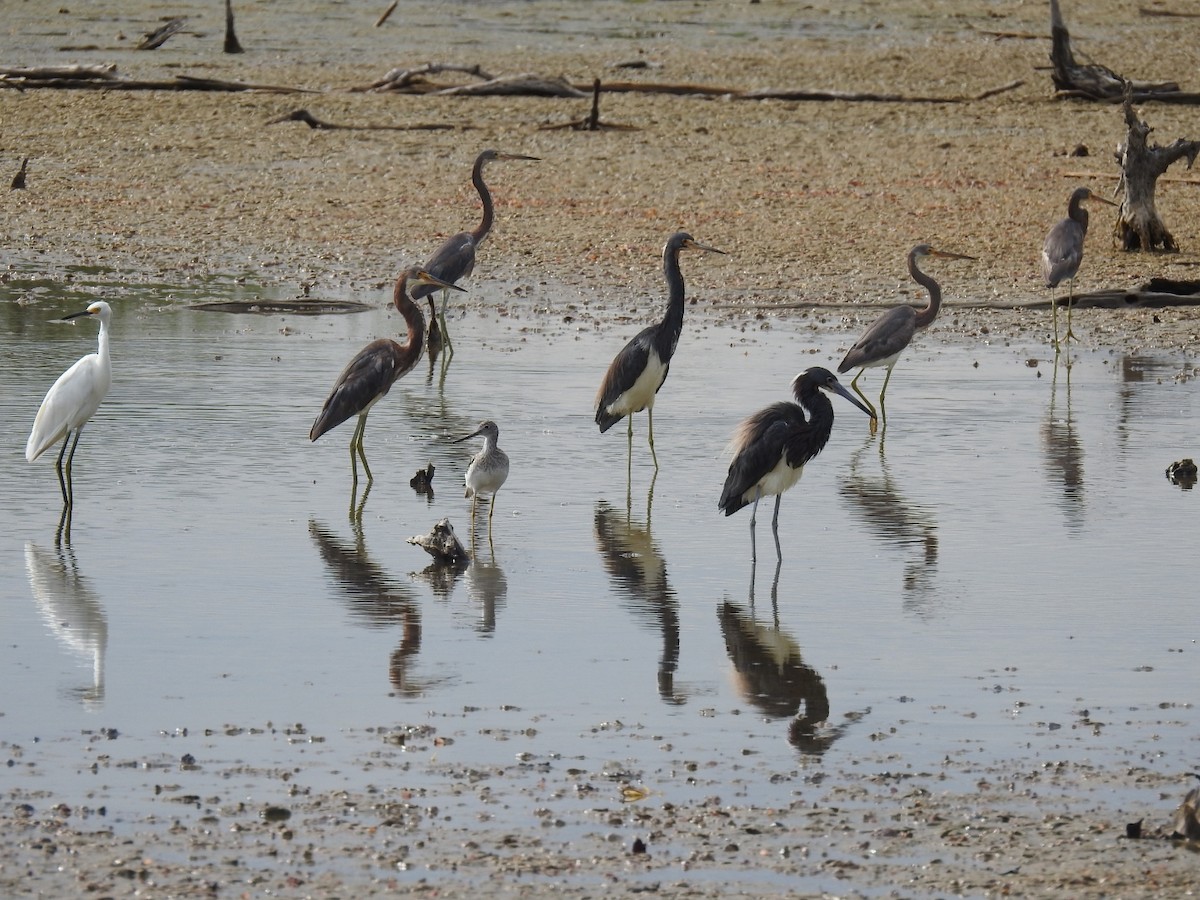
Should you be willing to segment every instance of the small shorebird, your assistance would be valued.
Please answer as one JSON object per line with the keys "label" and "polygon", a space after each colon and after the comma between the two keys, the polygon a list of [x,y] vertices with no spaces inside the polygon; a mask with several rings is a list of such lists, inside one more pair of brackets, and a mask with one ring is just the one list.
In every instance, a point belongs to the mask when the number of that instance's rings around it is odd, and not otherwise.
{"label": "small shorebird", "polygon": [[508,477],[510,464],[507,454],[498,447],[499,428],[494,421],[484,420],[477,430],[455,442],[462,442],[478,436],[484,436],[484,447],[472,458],[465,475],[465,497],[472,498],[472,507],[471,518],[473,535],[478,500],[480,492],[487,492],[491,495],[488,522],[489,538],[491,534],[492,520],[494,515],[496,494]]}

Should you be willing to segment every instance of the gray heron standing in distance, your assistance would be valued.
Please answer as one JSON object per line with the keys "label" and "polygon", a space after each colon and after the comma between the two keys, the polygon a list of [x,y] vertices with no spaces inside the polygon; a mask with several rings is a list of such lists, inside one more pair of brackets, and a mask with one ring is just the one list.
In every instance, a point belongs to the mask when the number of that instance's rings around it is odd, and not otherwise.
{"label": "gray heron standing in distance", "polygon": [[917,264],[928,257],[948,259],[975,259],[969,256],[937,250],[927,244],[918,244],[907,255],[908,270],[913,279],[929,291],[929,302],[919,311],[907,304],[894,307],[879,315],[850,349],[838,367],[838,373],[844,374],[854,368],[861,369],[851,382],[851,387],[866,404],[871,416],[870,426],[873,433],[879,418],[874,407],[859,388],[857,383],[867,368],[884,366],[888,370],[879,396],[879,411],[886,426],[885,393],[894,367],[900,355],[908,346],[917,332],[931,326],[940,309],[942,295],[939,283],[920,270]]}
{"label": "gray heron standing in distance", "polygon": [[480,493],[485,492],[490,493],[490,508],[488,518],[488,532],[490,537],[497,493],[508,477],[510,464],[507,454],[498,447],[499,428],[494,421],[484,420],[474,432],[456,441],[462,442],[481,435],[484,439],[484,446],[472,459],[464,476],[465,497],[472,499],[471,523],[473,535],[477,505]]}
{"label": "gray heron standing in distance", "polygon": [[63,321],[72,321],[84,317],[94,317],[99,320],[98,351],[84,356],[62,373],[48,391],[38,410],[25,450],[26,461],[33,462],[58,441],[64,442],[57,459],[56,468],[65,508],[73,506],[72,463],[83,428],[98,409],[111,387],[111,361],[109,351],[109,325],[113,311],[107,302],[96,301],[82,311],[64,317]]}
{"label": "gray heron standing in distance", "polygon": [[718,506],[728,516],[753,503],[750,522],[752,549],[752,559],[756,561],[755,528],[758,502],[764,496],[776,495],[772,526],[778,558],[782,559],[778,530],[778,519],[781,495],[799,481],[805,465],[819,454],[829,440],[834,419],[833,407],[823,391],[841,395],[870,416],[871,410],[857,399],[826,368],[812,367],[797,375],[791,384],[796,402],[777,402],[753,414],[739,424],[730,443],[733,456]]}
{"label": "gray heron standing in distance", "polygon": [[[1089,218],[1087,210],[1082,205],[1085,201],[1094,200],[1113,206],[1117,204],[1097,195],[1084,186],[1074,190],[1069,201],[1067,216],[1054,225],[1045,239],[1041,258],[1042,272],[1047,288],[1053,291],[1064,280],[1068,281],[1066,341],[1074,337],[1071,326],[1071,313],[1074,280],[1081,263]],[[1052,293],[1051,301],[1053,313],[1055,351],[1059,350],[1057,302]]]}
{"label": "gray heron standing in distance", "polygon": [[[473,230],[458,233],[447,238],[428,260],[423,270],[452,285],[473,272],[477,251],[488,235],[494,222],[494,206],[491,194],[483,179],[483,169],[489,162],[518,160],[539,161],[537,157],[502,152],[488,148],[478,155],[473,166],[471,180],[479,195],[483,206],[481,223]],[[439,317],[440,327],[448,358],[453,355],[453,346],[445,320],[448,291],[443,289]],[[413,294],[414,299],[419,300],[439,289],[437,285],[415,287]]]}
{"label": "gray heron standing in distance", "polygon": [[644,410],[648,412],[648,441],[656,472],[658,467],[654,444],[652,411],[656,395],[666,380],[671,359],[676,349],[683,325],[685,289],[679,266],[679,254],[684,248],[724,254],[717,248],[697,243],[687,232],[677,232],[669,238],[663,249],[663,268],[669,291],[667,310],[661,322],[645,328],[626,344],[613,360],[602,381],[595,400],[595,421],[603,434],[624,417],[629,416],[628,435],[630,460],[632,452],[632,414]]}
{"label": "gray heron standing in distance", "polygon": [[398,379],[411,370],[420,359],[425,337],[425,325],[422,313],[409,294],[409,285],[424,285],[464,291],[418,267],[413,267],[400,274],[395,283],[393,302],[407,324],[407,338],[403,345],[389,338],[378,339],[364,347],[350,362],[338,378],[310,431],[310,441],[314,440],[357,414],[358,420],[350,445],[353,484],[358,487],[357,458],[361,459],[369,484],[374,480],[362,445],[367,417],[373,405],[387,393]]}

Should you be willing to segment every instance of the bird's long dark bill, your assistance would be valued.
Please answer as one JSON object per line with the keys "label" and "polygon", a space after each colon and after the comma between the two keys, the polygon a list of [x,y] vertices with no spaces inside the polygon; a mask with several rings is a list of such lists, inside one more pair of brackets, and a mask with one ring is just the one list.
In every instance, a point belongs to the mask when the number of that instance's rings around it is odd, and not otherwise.
{"label": "bird's long dark bill", "polygon": [[515,154],[500,154],[496,157],[498,160],[513,161],[521,160],[530,161],[541,161],[541,158],[531,156]]}
{"label": "bird's long dark bill", "polygon": [[420,271],[414,279],[419,283],[431,285],[446,289],[449,289],[465,293],[466,289],[443,280],[425,271]]}
{"label": "bird's long dark bill", "polygon": [[452,442],[457,443],[463,442],[465,441],[478,436],[483,432],[483,429],[481,428],[470,434],[458,439],[456,439]]}
{"label": "bird's long dark bill", "polygon": [[1097,195],[1094,193],[1090,195],[1090,200],[1096,200],[1105,204],[1115,207],[1121,205],[1120,204]]}
{"label": "bird's long dark bill", "polygon": [[726,252],[715,247],[701,244],[695,241],[690,241],[685,245],[687,248],[709,252],[715,252],[723,255],[727,255]]}
{"label": "bird's long dark bill", "polygon": [[84,310],[63,317],[62,321],[70,321],[82,317],[87,317],[94,314],[89,310]]}
{"label": "bird's long dark bill", "polygon": [[840,382],[831,386],[831,389],[846,399],[869,416],[872,415],[871,411],[844,386]]}

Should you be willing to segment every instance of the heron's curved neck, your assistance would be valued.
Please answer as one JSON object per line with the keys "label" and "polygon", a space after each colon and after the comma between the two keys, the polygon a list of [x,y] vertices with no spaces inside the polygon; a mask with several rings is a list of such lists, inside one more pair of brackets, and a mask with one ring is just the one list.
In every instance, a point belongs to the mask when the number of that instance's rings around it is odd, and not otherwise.
{"label": "heron's curved neck", "polygon": [[407,340],[403,346],[406,353],[414,353],[413,362],[419,357],[425,338],[425,321],[420,309],[408,294],[407,284],[408,272],[400,274],[396,282],[394,290],[393,303],[405,320],[407,327]]}
{"label": "heron's curved neck", "polygon": [[672,352],[682,330],[684,310],[685,287],[679,264],[679,247],[667,247],[663,257],[663,269],[668,287],[668,305],[660,330],[661,340],[668,341]]}
{"label": "heron's curved neck", "polygon": [[808,422],[812,426],[823,432],[827,438],[831,431],[834,418],[833,407],[829,399],[814,385],[809,382],[795,386],[794,395],[798,403],[808,415]]}
{"label": "heron's curved neck", "polygon": [[476,161],[472,174],[472,182],[479,194],[483,207],[482,221],[472,233],[476,243],[480,243],[486,238],[492,227],[494,219],[494,208],[492,196],[483,179],[483,170],[486,160],[480,159]]}
{"label": "heron's curved neck", "polygon": [[1068,218],[1074,221],[1080,225],[1085,234],[1087,230],[1089,221],[1088,211],[1081,205],[1087,197],[1073,195],[1070,200],[1068,210]]}
{"label": "heron's curved neck", "polygon": [[936,280],[924,273],[918,268],[916,258],[909,260],[909,268],[910,274],[914,281],[926,288],[929,293],[929,301],[926,307],[917,314],[914,325],[919,329],[928,327],[935,319],[940,309],[942,297],[940,286]]}

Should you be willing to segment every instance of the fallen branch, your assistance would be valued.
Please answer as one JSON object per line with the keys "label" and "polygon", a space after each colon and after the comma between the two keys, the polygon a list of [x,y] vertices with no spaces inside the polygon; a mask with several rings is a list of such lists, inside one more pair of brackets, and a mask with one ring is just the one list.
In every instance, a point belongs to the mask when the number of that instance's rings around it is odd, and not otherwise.
{"label": "fallen branch", "polygon": [[146,34],[136,46],[135,50],[149,50],[156,49],[184,27],[186,20],[185,16],[172,19],[159,28]]}
{"label": "fallen branch", "polygon": [[374,27],[379,28],[384,24],[398,5],[398,0],[393,0],[390,4],[377,20]]}
{"label": "fallen branch", "polygon": [[439,74],[445,72],[459,72],[477,77],[484,80],[492,80],[494,76],[482,70],[479,65],[465,66],[441,63],[427,63],[414,68],[393,69],[386,73],[383,78],[365,88],[351,89],[361,91],[387,91],[432,92],[440,89],[435,86],[429,86],[425,76]]}
{"label": "fallen branch", "polygon": [[223,52],[227,54],[239,54],[244,52],[236,36],[234,24],[234,16],[232,8],[232,0],[225,0],[225,33],[223,47]]}
{"label": "fallen branch", "polygon": [[595,131],[607,129],[624,130],[637,130],[636,126],[626,125],[616,125],[603,122],[599,115],[599,98],[601,90],[601,80],[598,78],[593,80],[593,96],[591,112],[585,118],[562,124],[556,125],[542,126],[540,130],[547,130],[570,129],[580,131]]}
{"label": "fallen branch", "polygon": [[1080,64],[1076,62],[1070,44],[1070,36],[1060,11],[1058,0],[1051,0],[1051,48],[1052,78],[1058,98],[1073,97],[1096,100],[1120,100],[1125,94],[1127,84],[1131,85],[1134,92],[1139,95],[1178,94],[1180,90],[1178,84],[1171,82],[1158,83],[1132,82],[1107,67],[1097,64]]}
{"label": "fallen branch", "polygon": [[423,130],[453,130],[456,126],[449,124],[386,125],[344,125],[325,122],[316,118],[305,109],[298,109],[284,115],[268,120],[266,124],[274,124],[290,121],[297,121],[302,122],[315,130],[391,130],[400,131]]}
{"label": "fallen branch", "polygon": [[531,96],[585,98],[587,93],[571,85],[561,77],[546,77],[525,73],[516,75],[495,78],[479,83],[446,88],[436,91],[437,95],[458,96]]}

